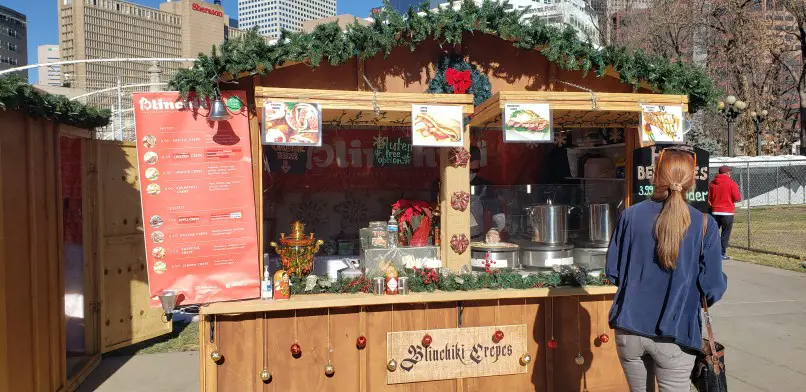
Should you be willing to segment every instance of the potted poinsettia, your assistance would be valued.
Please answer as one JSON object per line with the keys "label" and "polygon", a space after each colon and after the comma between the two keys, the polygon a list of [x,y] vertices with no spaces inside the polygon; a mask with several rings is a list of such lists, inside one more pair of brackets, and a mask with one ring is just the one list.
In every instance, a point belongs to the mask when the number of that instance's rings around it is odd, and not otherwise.
{"label": "potted poinsettia", "polygon": [[398,222],[399,229],[405,242],[407,242],[401,245],[415,246],[427,246],[431,224],[432,214],[432,208],[427,202],[420,200],[413,200],[401,199],[392,205],[392,213]]}

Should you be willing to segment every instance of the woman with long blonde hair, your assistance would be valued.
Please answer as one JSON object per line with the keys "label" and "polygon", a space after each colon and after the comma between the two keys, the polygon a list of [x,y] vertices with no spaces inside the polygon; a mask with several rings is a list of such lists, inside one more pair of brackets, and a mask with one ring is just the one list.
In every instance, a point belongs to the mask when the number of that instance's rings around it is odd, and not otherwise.
{"label": "woman with long blonde hair", "polygon": [[697,355],[702,346],[701,297],[705,297],[709,306],[721,298],[727,287],[727,279],[722,271],[721,248],[717,226],[713,218],[688,205],[686,195],[695,185],[696,158],[692,150],[679,147],[668,147],[662,151],[656,165],[653,182],[654,190],[652,198],[626,209],[620,217],[613,234],[607,255],[606,273],[610,281],[618,287],[609,316],[609,324],[616,332],[617,349],[631,392],[654,391],[656,379],[661,392],[688,392],[690,388],[690,377]]}

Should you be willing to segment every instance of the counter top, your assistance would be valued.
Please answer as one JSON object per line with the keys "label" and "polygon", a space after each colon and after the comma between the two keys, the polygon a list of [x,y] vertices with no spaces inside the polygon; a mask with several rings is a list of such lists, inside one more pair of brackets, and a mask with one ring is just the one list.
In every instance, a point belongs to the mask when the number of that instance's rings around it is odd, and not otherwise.
{"label": "counter top", "polygon": [[264,300],[258,299],[216,303],[200,306],[199,312],[203,315],[224,314],[232,314],[325,308],[334,308],[411,303],[422,303],[527,298],[604,295],[615,294],[617,288],[613,286],[589,286],[587,287],[574,287],[540,288],[520,290],[511,289],[501,290],[482,290],[449,292],[441,291],[418,293],[412,293],[408,295],[376,295],[363,293],[353,294],[311,294],[293,296],[288,300]]}

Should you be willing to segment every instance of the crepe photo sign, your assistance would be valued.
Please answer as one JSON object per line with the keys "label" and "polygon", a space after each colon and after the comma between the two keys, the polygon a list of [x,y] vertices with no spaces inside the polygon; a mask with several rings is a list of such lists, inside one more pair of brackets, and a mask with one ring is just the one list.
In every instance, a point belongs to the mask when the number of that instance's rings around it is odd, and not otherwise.
{"label": "crepe photo sign", "polygon": [[641,105],[642,109],[641,118],[642,142],[674,142],[679,143],[684,141],[684,120],[682,106]]}
{"label": "crepe photo sign", "polygon": [[550,105],[546,103],[506,103],[504,109],[503,125],[504,141],[508,143],[553,143],[554,135],[552,131],[551,112]]}
{"label": "crepe photo sign", "polygon": [[412,105],[412,145],[417,146],[444,147],[459,147],[463,146],[463,122],[464,118],[463,107],[458,105]]}
{"label": "crepe photo sign", "polygon": [[321,146],[322,140],[322,114],[320,105],[316,103],[310,103],[275,101],[267,101],[263,107],[263,115],[261,131],[262,145],[308,146]]}

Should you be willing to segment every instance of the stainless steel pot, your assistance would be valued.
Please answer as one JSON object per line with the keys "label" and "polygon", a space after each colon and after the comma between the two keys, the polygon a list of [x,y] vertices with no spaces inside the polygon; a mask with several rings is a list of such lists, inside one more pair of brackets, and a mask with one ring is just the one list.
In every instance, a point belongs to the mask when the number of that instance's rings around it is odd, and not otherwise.
{"label": "stainless steel pot", "polygon": [[587,223],[588,233],[588,242],[599,245],[607,246],[609,243],[613,227],[613,221],[612,210],[609,204],[603,204],[591,204],[586,206],[585,218]]}
{"label": "stainless steel pot", "polygon": [[551,245],[562,245],[567,243],[568,239],[568,215],[573,209],[566,205],[557,205],[549,203],[545,204],[531,206],[525,209],[529,215],[533,232],[532,237],[532,241],[542,244]]}
{"label": "stainless steel pot", "polygon": [[522,268],[527,269],[533,269],[550,268],[560,265],[569,265],[573,264],[573,245],[543,245],[532,243],[519,243],[520,247],[519,260]]}
{"label": "stainless steel pot", "polygon": [[484,265],[487,260],[491,261],[490,267],[497,268],[510,268],[514,269],[519,267],[519,246],[486,246],[471,246],[471,266],[473,270],[479,271],[483,271],[487,268]]}
{"label": "stainless steel pot", "polygon": [[606,247],[598,248],[584,248],[576,247],[573,251],[574,264],[580,267],[582,267],[588,270],[604,270],[606,263],[606,257],[607,249]]}

